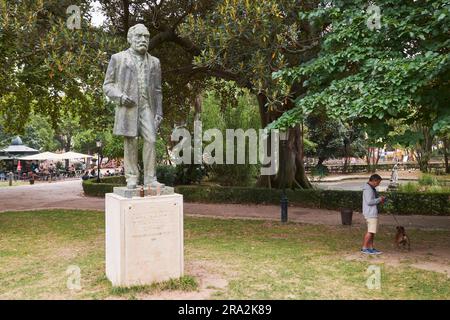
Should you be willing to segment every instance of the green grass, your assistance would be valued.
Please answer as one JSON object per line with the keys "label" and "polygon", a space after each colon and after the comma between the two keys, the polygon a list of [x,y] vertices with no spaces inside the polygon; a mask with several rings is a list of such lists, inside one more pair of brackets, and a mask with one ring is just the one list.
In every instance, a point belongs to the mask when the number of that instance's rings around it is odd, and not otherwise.
{"label": "green grass", "polygon": [[417,182],[409,182],[405,184],[400,184],[398,190],[402,192],[422,192],[429,193],[450,192],[450,186],[447,185],[446,182],[441,180],[436,176],[429,174],[422,174],[419,178]]}
{"label": "green grass", "polygon": [[[253,220],[233,220],[185,217],[185,264],[202,266],[208,274],[227,280],[228,285],[215,291],[211,298],[232,299],[448,299],[450,295],[450,280],[445,274],[415,269],[411,265],[415,260],[401,262],[400,266],[390,266],[373,257],[360,257],[358,253],[363,230],[353,227],[306,225],[291,223],[284,225],[278,223]],[[199,290],[200,279],[188,273],[182,278],[148,286],[125,288],[112,288],[104,273],[104,214],[99,212],[54,210],[52,211],[14,212],[0,213],[0,299],[103,299],[108,298],[133,299],[172,290],[192,291]],[[409,230],[410,237],[428,248],[450,242],[450,231]],[[369,290],[366,286],[366,269],[373,264],[380,265],[382,272],[382,290]],[[71,265],[80,266],[82,290],[74,291],[67,289],[67,268]],[[392,240],[394,229],[383,227],[377,237],[377,245],[384,250],[394,250]],[[347,255],[356,255],[359,259],[347,259]]]}
{"label": "green grass", "polygon": [[148,294],[161,291],[172,291],[176,290],[187,291],[193,291],[198,289],[198,282],[194,277],[190,276],[184,276],[178,279],[173,279],[163,282],[150,285],[143,286],[123,287],[113,287],[110,292],[115,295],[123,296],[138,294]]}
{"label": "green grass", "polygon": [[[24,185],[28,185],[31,184],[27,181],[13,181],[12,186],[12,187],[15,186]],[[0,181],[0,188],[3,187],[9,187],[9,181]]]}

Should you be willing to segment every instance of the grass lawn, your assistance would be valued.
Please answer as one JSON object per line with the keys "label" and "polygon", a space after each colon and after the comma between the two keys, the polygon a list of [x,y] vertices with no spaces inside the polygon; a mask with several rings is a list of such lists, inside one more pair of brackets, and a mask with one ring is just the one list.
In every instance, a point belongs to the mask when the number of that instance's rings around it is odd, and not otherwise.
{"label": "grass lawn", "polygon": [[[12,186],[13,188],[13,186],[26,185],[30,185],[29,181],[13,181]],[[9,187],[9,181],[0,181],[0,188],[3,187]]]}
{"label": "grass lawn", "polygon": [[[450,242],[450,231],[408,230],[417,247],[419,243],[425,255],[419,256],[416,251],[398,253],[392,242],[394,228],[382,227],[377,244],[379,248],[387,251],[385,256],[399,258],[390,260],[382,257],[367,257],[358,253],[363,230],[353,227],[306,225],[293,223],[282,225],[276,222],[185,217],[185,252],[186,276],[181,279],[152,286],[132,288],[112,288],[104,274],[104,214],[100,212],[51,210],[53,211],[14,212],[0,213],[0,299],[126,299],[147,298],[154,295],[164,297],[171,292],[188,292],[209,291],[208,297],[224,299],[435,299],[450,299],[450,278],[445,273],[418,269],[413,265],[431,263],[435,256],[433,249],[446,251]],[[381,290],[370,290],[366,287],[367,269],[371,265],[381,266]],[[81,290],[76,291],[67,289],[67,268],[71,265],[77,265],[81,271]],[[206,278],[215,278],[226,282],[223,286],[208,285],[202,288]]]}

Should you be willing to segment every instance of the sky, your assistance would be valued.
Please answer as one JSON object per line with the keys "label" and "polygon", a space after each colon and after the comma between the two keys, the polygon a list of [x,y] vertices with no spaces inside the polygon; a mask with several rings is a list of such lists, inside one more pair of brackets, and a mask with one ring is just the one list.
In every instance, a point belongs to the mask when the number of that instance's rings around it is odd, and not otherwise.
{"label": "sky", "polygon": [[92,17],[91,22],[93,25],[97,27],[102,25],[106,18],[104,14],[101,11],[101,7],[99,2],[97,1],[96,0],[93,4],[93,8],[91,12],[92,13]]}

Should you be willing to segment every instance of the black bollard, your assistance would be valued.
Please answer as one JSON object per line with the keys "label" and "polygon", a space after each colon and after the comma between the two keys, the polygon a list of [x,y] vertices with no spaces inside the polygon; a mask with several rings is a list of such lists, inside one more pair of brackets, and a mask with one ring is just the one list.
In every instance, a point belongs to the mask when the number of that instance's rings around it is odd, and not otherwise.
{"label": "black bollard", "polygon": [[283,223],[287,223],[288,219],[288,199],[284,190],[283,193],[280,203],[281,203],[281,222]]}

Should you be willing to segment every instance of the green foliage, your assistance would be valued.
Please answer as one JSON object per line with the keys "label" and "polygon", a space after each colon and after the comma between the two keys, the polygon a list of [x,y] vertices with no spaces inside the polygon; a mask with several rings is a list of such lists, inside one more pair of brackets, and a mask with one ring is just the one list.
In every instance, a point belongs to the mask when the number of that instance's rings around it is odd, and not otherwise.
{"label": "green foliage", "polygon": [[54,151],[62,147],[60,144],[55,138],[55,132],[50,123],[47,117],[37,114],[33,114],[24,126],[23,130],[15,132],[14,134],[5,132],[6,125],[0,118],[0,147],[6,147],[16,135],[20,135],[21,138],[24,144],[32,148],[42,151]]}
{"label": "green foliage", "polygon": [[126,186],[125,176],[117,176],[115,177],[105,177],[100,180],[100,183],[97,183],[96,179],[83,180],[82,184],[83,188],[84,194],[88,196],[104,197],[105,193],[112,193],[114,187],[122,186]]}
{"label": "green foliage", "polygon": [[318,157],[320,165],[327,159],[341,156],[343,152],[345,133],[345,128],[340,121],[328,118],[325,112],[317,112],[309,115],[306,119],[305,124],[307,125],[308,129],[307,133],[310,140],[315,143],[315,149],[313,153],[307,153],[307,156],[314,157]]}
{"label": "green foliage", "polygon": [[183,184],[187,185],[195,183],[200,183],[207,174],[207,170],[203,165],[195,164],[185,164],[176,166],[176,173],[175,184]]}
{"label": "green foliage", "polygon": [[450,187],[445,186],[441,185],[432,185],[427,188],[427,192],[432,193],[443,193],[448,192],[450,191]]}
{"label": "green foliage", "polygon": [[427,186],[435,186],[439,185],[439,182],[436,177],[433,176],[428,174],[422,174],[419,179],[418,182],[420,185]]}
{"label": "green foliage", "polygon": [[419,190],[419,184],[412,182],[408,182],[404,184],[400,184],[398,187],[398,191],[401,192],[409,193],[418,192]]}
{"label": "green foliage", "polygon": [[329,170],[328,167],[322,164],[319,164],[312,168],[311,173],[313,176],[317,176],[320,178],[322,178],[328,175],[329,174]]}
{"label": "green foliage", "polygon": [[161,166],[157,166],[156,175],[157,173],[157,178],[158,182],[162,183],[169,186],[174,186],[175,182],[177,179],[177,168],[172,166],[168,166],[160,165]]}
{"label": "green foliage", "polygon": [[[227,129],[241,129],[245,132],[249,129],[254,129],[257,135],[259,134],[258,130],[260,127],[260,121],[258,114],[257,104],[253,97],[247,92],[243,92],[241,95],[236,97],[236,106],[228,105],[213,92],[208,92],[204,99],[202,117],[204,131],[210,129],[218,129],[221,131],[224,143],[223,164],[215,164],[207,166],[208,174],[210,174],[209,180],[217,182],[224,185],[239,185],[243,186],[250,185],[258,175],[259,164],[249,164],[249,150],[248,139],[246,139],[246,164],[234,164],[232,165],[226,164],[226,146],[225,141]],[[237,148],[234,149],[235,159],[237,155]],[[210,142],[206,142],[203,146],[207,146]]]}
{"label": "green foliage", "polygon": [[[7,58],[0,66],[0,81],[3,85],[0,89],[0,116],[6,123],[8,132],[21,131],[32,113],[49,117],[53,128],[57,129],[62,117],[69,112],[78,116],[82,126],[106,127],[110,121],[110,110],[103,97],[102,88],[105,67],[112,52],[117,51],[125,42],[112,35],[88,25],[90,0],[54,0],[40,1],[1,1],[0,28],[0,56]],[[79,5],[83,17],[80,30],[69,30],[66,24],[67,18],[66,8],[74,4]]]}
{"label": "green foliage", "polygon": [[[254,204],[271,204],[278,205],[281,198],[281,191],[274,189],[245,188],[241,187],[216,187],[194,186],[177,186],[175,190],[183,195],[186,202],[223,203]],[[392,213],[406,215],[412,214],[431,215],[450,215],[450,192],[429,193],[385,192],[381,193],[391,199],[385,207],[380,207],[382,213]],[[290,203],[299,206],[313,208],[321,208],[335,210],[340,210],[343,208],[349,208],[356,211],[360,211],[362,207],[362,191],[324,190],[316,189],[314,190],[288,190],[287,195]]]}
{"label": "green foliage", "polygon": [[278,127],[289,127],[300,122],[304,115],[318,108],[326,107],[329,115],[339,118],[365,118],[370,119],[407,118],[425,118],[433,122],[443,119],[449,98],[448,79],[450,64],[448,31],[450,23],[449,7],[446,0],[428,1],[397,1],[383,0],[375,2],[381,9],[381,30],[370,30],[366,24],[370,16],[366,11],[367,1],[333,1],[327,6],[301,14],[302,18],[312,23],[318,28],[325,29],[318,58],[281,71],[274,74],[274,78],[283,80],[290,84],[298,84],[307,88],[307,95],[297,98],[295,108],[285,113],[274,125]]}
{"label": "green foliage", "polygon": [[157,283],[150,285],[134,286],[128,287],[111,287],[111,294],[120,296],[125,295],[141,293],[142,294],[148,294],[153,292],[166,291],[173,291],[177,290],[184,291],[194,291],[198,289],[198,283],[194,277],[190,276],[185,276],[175,279],[171,279],[163,282]]}
{"label": "green foliage", "polygon": [[423,174],[419,179],[417,183],[411,182],[404,184],[400,184],[397,191],[403,192],[407,192],[411,193],[415,192],[428,193],[446,193],[450,192],[450,187],[448,187],[444,181],[440,181],[434,176],[427,174]]}
{"label": "green foliage", "polygon": [[55,166],[57,171],[62,170],[63,170],[65,166],[64,166],[63,162],[59,161],[56,162],[56,166]]}
{"label": "green foliage", "polygon": [[195,58],[195,64],[202,67],[207,66],[213,69],[226,70],[223,75],[237,81],[240,86],[249,88],[257,92],[268,91],[274,88],[274,84],[271,78],[271,70],[284,67],[288,62],[298,60],[301,55],[295,54],[295,50],[300,49],[307,36],[307,28],[302,29],[300,20],[297,14],[298,10],[308,6],[297,1],[285,0],[268,0],[256,2],[245,0],[234,0],[230,1],[213,1],[213,8],[204,15],[189,15],[186,22],[181,29],[181,34],[189,37],[204,47],[201,54]]}

